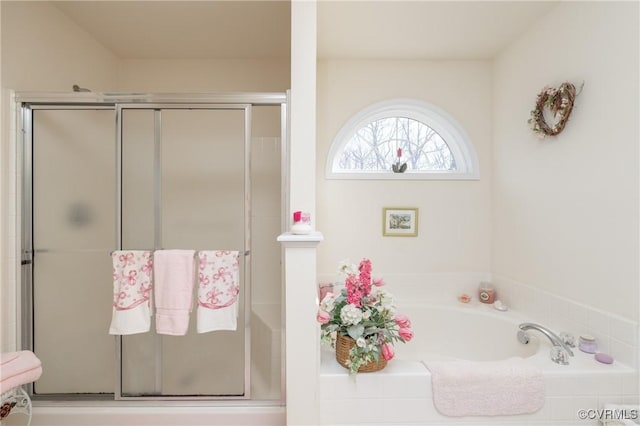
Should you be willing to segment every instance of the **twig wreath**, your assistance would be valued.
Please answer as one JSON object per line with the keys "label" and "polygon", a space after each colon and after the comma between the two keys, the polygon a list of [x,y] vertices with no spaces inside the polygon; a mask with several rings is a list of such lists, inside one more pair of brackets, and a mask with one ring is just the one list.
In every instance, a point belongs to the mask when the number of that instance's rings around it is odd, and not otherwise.
{"label": "twig wreath", "polygon": [[[527,121],[534,132],[541,138],[557,135],[562,132],[568,120],[573,108],[575,99],[577,95],[575,86],[569,82],[565,82],[557,88],[550,87],[546,87],[537,95],[535,107],[530,113],[531,118]],[[550,125],[547,121],[544,112],[547,108],[553,119],[557,120],[554,124]]]}

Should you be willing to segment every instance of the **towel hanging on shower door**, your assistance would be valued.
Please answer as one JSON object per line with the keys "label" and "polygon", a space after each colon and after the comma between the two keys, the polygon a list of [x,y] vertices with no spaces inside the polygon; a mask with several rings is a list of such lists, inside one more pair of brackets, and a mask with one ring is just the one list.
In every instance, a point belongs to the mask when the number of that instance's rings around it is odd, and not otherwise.
{"label": "towel hanging on shower door", "polygon": [[117,335],[127,335],[148,332],[150,328],[152,311],[151,303],[152,283],[152,257],[150,251],[131,250],[127,251],[116,251],[112,252],[113,274],[113,303],[112,320],[108,334]]}
{"label": "towel hanging on shower door", "polygon": [[189,315],[192,309],[193,299],[194,265],[194,250],[156,250],[154,254],[155,295],[156,315],[156,333],[180,336],[187,334],[189,323]]}
{"label": "towel hanging on shower door", "polygon": [[221,330],[228,330],[235,331],[237,327],[239,284],[239,251],[212,250],[210,251],[199,251],[198,256],[198,296],[197,319],[197,333],[203,333]]}

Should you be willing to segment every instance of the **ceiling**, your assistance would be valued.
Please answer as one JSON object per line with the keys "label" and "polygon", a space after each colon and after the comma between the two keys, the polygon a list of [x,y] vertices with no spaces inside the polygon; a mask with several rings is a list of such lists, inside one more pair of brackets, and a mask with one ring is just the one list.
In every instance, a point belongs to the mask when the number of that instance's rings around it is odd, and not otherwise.
{"label": "ceiling", "polygon": [[318,15],[318,56],[337,58],[454,59],[482,59],[493,58],[512,41],[527,30],[533,23],[557,5],[558,1],[362,1],[323,1],[320,5]]}
{"label": "ceiling", "polygon": [[[490,59],[557,5],[558,1],[438,1],[318,0],[318,56],[322,58],[441,59]],[[176,58],[185,59],[218,58],[288,58],[290,53],[290,1],[234,1],[123,1],[51,1],[56,7],[116,55],[122,59]]]}

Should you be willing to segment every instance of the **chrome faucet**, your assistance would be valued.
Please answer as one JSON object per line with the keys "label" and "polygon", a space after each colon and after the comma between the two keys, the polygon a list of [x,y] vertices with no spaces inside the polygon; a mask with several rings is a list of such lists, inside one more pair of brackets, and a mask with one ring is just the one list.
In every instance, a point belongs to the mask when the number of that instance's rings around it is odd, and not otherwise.
{"label": "chrome faucet", "polygon": [[518,339],[521,343],[525,344],[529,343],[530,337],[527,331],[530,330],[537,330],[546,336],[552,344],[551,355],[551,359],[555,362],[559,364],[567,365],[569,362],[568,356],[574,356],[574,354],[570,347],[575,347],[575,339],[570,335],[565,333],[561,333],[561,337],[557,335],[547,328],[535,323],[523,323],[519,325]]}

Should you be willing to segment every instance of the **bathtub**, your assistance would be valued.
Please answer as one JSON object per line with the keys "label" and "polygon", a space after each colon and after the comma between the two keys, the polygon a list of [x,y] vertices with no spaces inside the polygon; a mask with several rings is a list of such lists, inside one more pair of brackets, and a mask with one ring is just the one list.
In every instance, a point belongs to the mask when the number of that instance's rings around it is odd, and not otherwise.
{"label": "bathtub", "polygon": [[513,356],[530,357],[536,354],[540,349],[540,339],[534,339],[527,345],[520,344],[515,337],[518,324],[522,322],[511,312],[500,312],[478,303],[479,304],[433,305],[428,307],[402,304],[402,312],[412,320],[412,328],[416,336],[422,336],[407,344],[397,344],[395,348],[398,359],[413,361],[452,360],[489,361],[505,359]]}
{"label": "bathtub", "polygon": [[[328,348],[322,349],[319,396],[321,424],[432,425],[455,424],[474,425],[561,425],[598,425],[597,419],[581,420],[579,410],[597,410],[608,402],[621,403],[637,396],[637,372],[633,368],[616,362],[610,366],[598,363],[590,355],[575,349],[569,365],[558,365],[550,360],[551,345],[547,338],[535,331],[531,331],[532,341],[526,345],[519,343],[516,337],[519,323],[536,322],[560,333],[543,320],[528,318],[512,310],[501,312],[481,303],[462,304],[454,300],[450,303],[418,304],[398,303],[402,312],[410,317],[415,336],[409,344],[396,343],[395,348],[396,355],[383,371],[372,373],[362,373],[353,377],[335,361],[335,353]],[[433,404],[430,373],[426,366],[431,361],[453,360],[496,361],[516,356],[524,358],[542,371],[545,378],[545,405],[538,411],[529,415],[480,417],[447,417],[440,414]]]}

